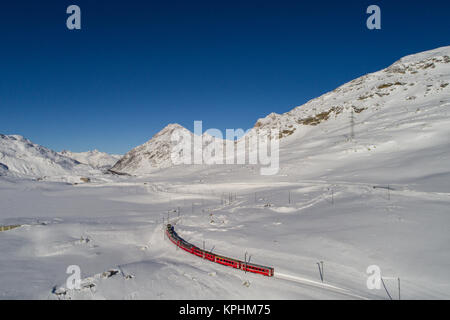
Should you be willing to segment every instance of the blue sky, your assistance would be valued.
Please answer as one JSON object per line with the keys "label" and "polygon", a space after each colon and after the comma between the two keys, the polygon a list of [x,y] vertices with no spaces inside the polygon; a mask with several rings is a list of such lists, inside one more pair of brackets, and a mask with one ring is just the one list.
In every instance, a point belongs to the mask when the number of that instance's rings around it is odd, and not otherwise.
{"label": "blue sky", "polygon": [[[299,1],[233,1],[174,1],[170,0],[158,1],[104,1],[62,0],[18,1],[2,2],[0,10],[0,133],[22,135],[35,142],[56,150],[86,151],[94,148],[111,153],[124,153],[147,140],[169,123],[178,123],[192,130],[194,120],[203,120],[203,129],[250,128],[260,118],[272,112],[283,113],[359,76],[386,67],[402,56],[450,44],[450,1]],[[71,31],[66,28],[66,7],[72,4],[80,5],[82,29]],[[373,3],[381,7],[381,30],[367,30],[365,9]]]}

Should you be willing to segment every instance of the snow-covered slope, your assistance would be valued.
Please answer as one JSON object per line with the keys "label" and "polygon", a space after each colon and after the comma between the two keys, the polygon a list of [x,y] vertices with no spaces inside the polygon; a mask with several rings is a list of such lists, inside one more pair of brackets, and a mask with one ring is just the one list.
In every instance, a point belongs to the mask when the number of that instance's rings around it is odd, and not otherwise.
{"label": "snow-covered slope", "polygon": [[[404,139],[416,135],[417,127],[435,124],[438,131],[434,133],[445,141],[447,132],[446,127],[437,125],[448,120],[448,99],[450,92],[450,46],[404,57],[384,70],[363,76],[343,85],[284,114],[271,113],[266,117],[258,120],[250,131],[243,139],[249,139],[260,134],[263,130],[278,129],[282,146],[294,139],[298,147],[304,144],[305,138],[326,133],[326,138],[334,139],[338,135],[342,136],[357,149],[369,149],[375,141],[371,141],[370,137],[375,131],[383,133],[378,144],[407,143]],[[188,130],[178,125],[169,125],[147,142],[129,152],[113,167],[114,171],[138,174],[153,172],[158,168],[165,168],[173,165],[170,155],[170,136],[175,129],[186,131]],[[403,130],[393,130],[388,135],[385,128],[396,128],[401,125]],[[348,150],[349,146],[340,144],[341,152]],[[356,134],[361,139],[355,140]],[[418,143],[415,147],[422,148]],[[289,136],[293,139],[283,139]],[[318,154],[322,152],[319,147]]]}
{"label": "snow-covered slope", "polygon": [[162,130],[155,135],[147,142],[133,149],[123,156],[111,169],[112,171],[116,172],[132,174],[149,173],[158,168],[164,168],[172,166],[171,152],[172,148],[171,137],[175,130],[189,135],[193,135],[188,130],[178,124],[169,124]]}
{"label": "snow-covered slope", "polygon": [[[133,149],[117,162],[111,169],[113,172],[137,175],[148,174],[162,168],[167,168],[174,165],[174,158],[179,164],[184,163],[183,157],[189,155],[190,163],[194,163],[195,158],[194,153],[209,154],[204,150],[209,147],[213,150],[213,144],[221,145],[225,151],[225,140],[213,136],[206,132],[197,137],[200,144],[202,145],[203,149],[194,141],[195,134],[178,124],[169,124],[162,130],[145,143]],[[181,142],[176,148],[177,142]]]}
{"label": "snow-covered slope", "polygon": [[[291,135],[297,130],[306,126],[316,126],[324,122],[332,122],[337,119],[345,119],[344,123],[351,124],[351,114],[353,113],[354,120],[361,117],[366,118],[367,113],[380,115],[394,110],[400,114],[409,107],[417,106],[435,99],[437,105],[443,103],[439,97],[448,97],[450,88],[450,46],[404,57],[387,68],[377,72],[365,75],[341,86],[288,112],[281,115],[273,113],[264,118],[258,120],[255,125],[254,132],[261,129],[280,128],[280,136],[285,137]],[[383,119],[382,125],[386,125],[389,119]]]}
{"label": "snow-covered slope", "polygon": [[67,177],[67,178],[79,176],[86,176],[98,172],[91,167],[65,156],[61,155],[54,151],[40,145],[36,144],[25,138],[19,135],[6,135],[0,134],[0,163],[2,163],[2,170],[21,176],[44,179],[52,177]]}
{"label": "snow-covered slope", "polygon": [[63,156],[71,158],[81,163],[90,165],[92,167],[101,170],[106,170],[111,168],[123,155],[110,154],[96,150],[84,152],[73,152],[66,150],[62,150],[59,154],[63,155]]}

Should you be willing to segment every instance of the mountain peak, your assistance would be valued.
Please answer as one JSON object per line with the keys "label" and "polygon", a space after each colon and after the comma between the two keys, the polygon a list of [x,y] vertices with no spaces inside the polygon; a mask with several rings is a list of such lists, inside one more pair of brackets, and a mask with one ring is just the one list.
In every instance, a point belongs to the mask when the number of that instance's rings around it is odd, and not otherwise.
{"label": "mountain peak", "polygon": [[130,174],[139,171],[143,173],[148,173],[153,171],[157,168],[162,168],[172,166],[171,154],[172,142],[172,135],[176,130],[180,130],[192,136],[191,132],[182,126],[176,123],[169,124],[156,134],[149,140],[143,144],[133,149],[123,156],[111,169],[114,172],[126,173]]}
{"label": "mountain peak", "polygon": [[173,123],[169,124],[156,134],[152,137],[155,138],[163,136],[170,135],[176,130],[187,130],[187,129],[180,125],[176,123]]}

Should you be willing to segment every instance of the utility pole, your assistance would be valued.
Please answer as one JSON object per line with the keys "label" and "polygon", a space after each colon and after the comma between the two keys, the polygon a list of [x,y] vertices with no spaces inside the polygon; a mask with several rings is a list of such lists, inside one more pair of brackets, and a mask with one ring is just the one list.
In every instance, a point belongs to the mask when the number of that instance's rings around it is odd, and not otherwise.
{"label": "utility pole", "polygon": [[324,278],[323,275],[323,261],[319,261],[321,262],[317,262],[317,264],[319,269],[319,273],[322,283]]}
{"label": "utility pole", "polygon": [[245,267],[244,271],[246,274],[247,268],[247,250],[245,253],[244,263],[245,261]]}
{"label": "utility pole", "polygon": [[321,265],[322,273],[322,281],[323,283],[324,273],[323,261],[320,261]]}
{"label": "utility pole", "polygon": [[381,276],[381,281],[386,292],[390,300],[392,300],[392,298],[386,286],[382,277]]}

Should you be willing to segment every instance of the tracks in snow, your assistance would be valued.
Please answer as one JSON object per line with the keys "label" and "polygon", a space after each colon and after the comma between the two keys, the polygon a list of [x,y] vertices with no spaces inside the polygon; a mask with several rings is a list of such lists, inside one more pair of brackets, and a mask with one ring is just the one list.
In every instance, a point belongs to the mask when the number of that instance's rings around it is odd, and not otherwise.
{"label": "tracks in snow", "polygon": [[366,300],[370,299],[353,293],[349,290],[328,284],[323,283],[292,275],[280,273],[275,270],[274,274],[274,278],[299,283],[303,285],[324,289],[353,298],[357,299]]}

